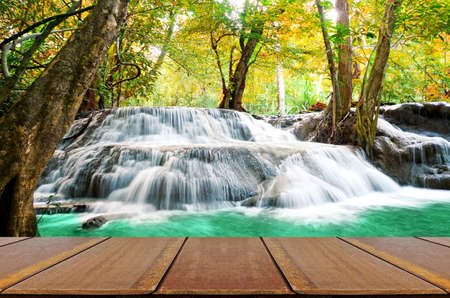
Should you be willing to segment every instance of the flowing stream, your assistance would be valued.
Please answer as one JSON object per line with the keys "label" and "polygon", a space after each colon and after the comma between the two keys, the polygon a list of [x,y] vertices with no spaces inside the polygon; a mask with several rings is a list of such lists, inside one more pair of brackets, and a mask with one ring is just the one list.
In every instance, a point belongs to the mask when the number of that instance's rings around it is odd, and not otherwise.
{"label": "flowing stream", "polygon": [[[89,205],[88,211],[80,215],[46,215],[38,222],[43,236],[70,235],[90,235],[177,236],[258,236],[262,234],[271,236],[302,235],[323,235],[323,230],[312,228],[319,226],[344,226],[357,223],[379,211],[387,217],[393,212],[437,210],[450,211],[450,191],[422,189],[401,186],[367,162],[363,153],[354,148],[299,141],[292,131],[279,129],[243,113],[213,109],[169,108],[123,108],[98,114],[88,121],[82,135],[61,143],[44,172],[35,194],[36,203],[49,200],[85,202]],[[81,222],[96,215],[109,216],[112,220],[96,231],[81,229]],[[440,234],[450,235],[450,218],[436,217],[436,224],[444,225],[444,229],[434,229]],[[427,224],[419,221],[424,227],[424,235],[433,228],[429,226],[430,218],[427,212]],[[74,124],[66,136],[75,135],[79,126]],[[373,223],[372,227],[381,235],[380,225]],[[399,226],[415,225],[413,217],[410,223],[398,223]],[[268,225],[273,227],[264,233],[259,230]],[[419,231],[403,229],[405,235]],[[240,223],[241,228],[236,228],[235,223]]]}

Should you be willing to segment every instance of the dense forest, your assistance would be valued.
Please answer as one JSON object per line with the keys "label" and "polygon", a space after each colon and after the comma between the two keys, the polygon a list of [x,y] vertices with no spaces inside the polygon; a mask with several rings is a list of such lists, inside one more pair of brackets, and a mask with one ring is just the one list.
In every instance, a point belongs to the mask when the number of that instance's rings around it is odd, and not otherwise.
{"label": "dense forest", "polygon": [[0,235],[33,235],[36,231],[36,219],[33,209],[33,193],[45,166],[78,113],[132,106],[176,106],[227,109],[259,115],[279,115],[324,111],[311,140],[328,143],[359,145],[372,159],[380,106],[410,102],[449,102],[450,91],[448,55],[449,51],[450,2],[442,0],[333,0],[147,0],[143,1],[113,0],[71,0],[0,0],[1,73],[0,78]]}
{"label": "dense forest", "polygon": [[[257,4],[250,1],[130,1],[128,15],[117,39],[103,59],[85,101],[95,99],[95,104],[105,107],[139,105],[216,107],[225,85],[227,89],[243,53],[239,41],[256,38],[255,45],[247,49],[249,67],[246,76],[246,90],[243,95],[246,109],[251,113],[278,113],[277,97],[280,91],[286,97],[285,112],[294,113],[307,109],[318,102],[327,103],[331,88],[318,11],[314,1],[261,1]],[[403,1],[394,33],[382,101],[387,102],[438,101],[448,97],[448,1],[432,0],[428,1]],[[383,21],[386,1],[323,1],[326,28],[334,54],[351,39],[352,80],[354,92],[353,101],[357,101],[367,67],[374,59],[373,51],[378,39],[378,30]],[[48,24],[40,21],[53,16],[67,13],[70,3],[51,1],[1,1],[0,37],[7,51],[2,54],[2,76],[10,76],[15,73],[25,53],[32,47],[35,38]],[[17,96],[28,87],[50,62],[88,14],[93,1],[83,1],[78,10],[84,11],[54,23],[50,32],[33,54],[24,74],[15,87]],[[337,19],[341,15],[342,5],[349,5],[347,20]],[[284,81],[284,92],[277,86],[277,81]],[[17,34],[26,30],[25,34]]]}

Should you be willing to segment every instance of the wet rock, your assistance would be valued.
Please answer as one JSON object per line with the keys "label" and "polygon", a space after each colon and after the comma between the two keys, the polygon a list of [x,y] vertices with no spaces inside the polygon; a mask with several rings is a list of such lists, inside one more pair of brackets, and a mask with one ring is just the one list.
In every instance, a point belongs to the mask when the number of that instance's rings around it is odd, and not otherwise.
{"label": "wet rock", "polygon": [[309,113],[304,113],[292,115],[253,115],[254,119],[263,120],[267,122],[276,127],[284,129],[293,129],[296,136],[299,140],[309,141],[312,138],[316,128],[322,117],[322,112],[313,112]]}
{"label": "wet rock", "polygon": [[301,140],[307,141],[311,140],[314,136],[317,127],[323,116],[323,112],[319,112],[317,113],[313,113],[303,114],[300,121],[294,124],[294,132],[297,137]]}
{"label": "wet rock", "polygon": [[101,111],[90,112],[88,117],[82,118],[75,120],[72,126],[69,131],[63,139],[58,148],[63,150],[68,151],[84,146],[92,141],[92,136],[95,132],[103,123],[105,119],[111,112],[111,110],[99,110]]}
{"label": "wet rock", "polygon": [[384,117],[384,119],[406,131],[420,133],[418,134],[429,136],[437,136],[442,137],[450,141],[450,103],[442,102],[431,102],[429,103],[409,103],[382,107],[380,112]]}
{"label": "wet rock", "polygon": [[293,126],[296,123],[302,120],[304,116],[310,114],[308,113],[304,113],[300,114],[278,115],[252,115],[255,119],[262,120],[263,120],[278,128],[289,128]]}
{"label": "wet rock", "polygon": [[88,219],[83,222],[82,227],[84,229],[94,229],[99,228],[105,224],[110,221],[121,219],[131,218],[137,215],[138,214],[132,213],[115,213],[113,214],[107,214],[99,215],[92,217]]}
{"label": "wet rock", "polygon": [[104,216],[97,216],[87,220],[82,224],[82,228],[85,229],[91,229],[98,228],[102,226],[108,221],[106,217]]}
{"label": "wet rock", "polygon": [[54,154],[52,156],[46,166],[37,185],[38,187],[43,184],[49,183],[51,180],[51,173],[59,170],[58,167],[66,158],[66,152],[62,150],[55,150]]}
{"label": "wet rock", "polygon": [[253,207],[257,206],[257,204],[260,198],[259,196],[255,196],[251,197],[242,201],[240,205],[246,207]]}
{"label": "wet rock", "polygon": [[401,184],[438,189],[450,189],[450,143],[444,137],[432,137],[411,132],[405,131],[381,118],[379,121],[377,135],[374,145],[374,164]]}
{"label": "wet rock", "polygon": [[283,207],[283,204],[279,201],[281,200],[280,196],[269,196],[271,197],[265,196],[263,197],[259,196],[255,196],[241,202],[241,206],[248,207]]}
{"label": "wet rock", "polygon": [[450,104],[443,102],[436,102],[432,103],[409,103],[382,107],[374,149],[375,157],[374,163],[387,174],[394,178],[400,183],[423,187],[439,189],[450,189]]}

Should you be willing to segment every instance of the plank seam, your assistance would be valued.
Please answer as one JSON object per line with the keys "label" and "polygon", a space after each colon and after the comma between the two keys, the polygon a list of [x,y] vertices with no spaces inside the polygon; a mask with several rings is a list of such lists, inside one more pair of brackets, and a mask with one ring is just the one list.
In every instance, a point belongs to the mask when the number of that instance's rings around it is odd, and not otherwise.
{"label": "plank seam", "polygon": [[414,237],[414,238],[428,242],[434,244],[442,246],[449,248],[450,248],[450,246],[448,246],[448,245],[436,242],[435,242],[431,240],[420,237]]}
{"label": "plank seam", "polygon": [[112,238],[108,237],[74,254],[55,263],[32,274],[6,287],[2,290],[1,289],[0,294],[2,294],[7,290],[12,287],[20,283],[33,277],[38,274],[51,268],[65,261],[82,253]]}
{"label": "plank seam", "polygon": [[190,237],[185,237],[185,239],[184,240],[172,261],[169,265],[158,283],[158,284],[153,291],[148,294],[152,294],[158,291],[163,283],[174,264],[181,252],[185,245],[185,244],[189,238]]}
{"label": "plank seam", "polygon": [[288,280],[278,263],[277,264],[276,260],[270,251],[270,250],[265,242],[263,237],[259,237],[262,243],[271,259],[286,284],[291,292],[294,294],[300,294],[295,291],[294,290]]}
{"label": "plank seam", "polygon": [[416,277],[440,289],[446,294],[450,294],[450,292],[449,292],[440,286],[414,273],[391,262],[368,251],[340,237],[335,237],[338,239],[360,250],[385,262],[399,269]]}
{"label": "plank seam", "polygon": [[1,245],[0,246],[1,247],[7,246],[13,244],[15,244],[29,239],[32,237],[26,237],[28,238],[21,239],[8,243]]}

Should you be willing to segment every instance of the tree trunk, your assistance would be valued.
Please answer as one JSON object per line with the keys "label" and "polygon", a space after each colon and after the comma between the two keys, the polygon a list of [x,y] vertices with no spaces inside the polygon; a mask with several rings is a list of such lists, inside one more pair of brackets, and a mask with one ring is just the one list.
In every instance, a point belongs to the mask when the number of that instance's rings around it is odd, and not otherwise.
{"label": "tree trunk", "polygon": [[355,126],[358,136],[358,142],[366,151],[371,157],[372,149],[375,138],[381,97],[387,64],[389,56],[392,36],[394,32],[398,8],[402,5],[402,0],[388,0],[385,11],[383,22],[380,27],[378,41],[375,50],[376,54],[366,87],[362,91],[361,101],[356,113],[357,120]]}
{"label": "tree trunk", "polygon": [[0,120],[0,137],[2,141],[0,145],[0,236],[34,236],[36,232],[36,219],[33,207],[33,192],[43,169],[53,153],[59,141],[70,126],[79,107],[86,90],[90,86],[101,61],[106,52],[118,34],[120,28],[125,19],[127,10],[128,0],[100,0],[79,31],[75,32],[53,60],[49,66],[32,85],[24,96],[22,96]]}
{"label": "tree trunk", "polygon": [[[233,73],[230,77],[230,81],[228,91],[224,92],[224,97],[218,107],[222,107],[236,110],[246,112],[245,108],[243,107],[242,100],[243,95],[245,88],[247,72],[252,63],[256,60],[257,52],[252,62],[251,60],[259,43],[261,36],[263,32],[262,24],[257,24],[251,31],[248,38],[247,43],[243,44],[244,37],[245,36],[241,35],[241,56]],[[226,102],[229,95],[229,104],[227,107]]]}
{"label": "tree trunk", "polygon": [[329,38],[329,36],[325,24],[325,20],[323,8],[320,0],[316,0],[316,6],[317,6],[320,18],[320,22],[324,41],[328,63],[328,67],[329,67],[332,84],[333,89],[332,104],[332,130],[334,131],[336,127],[337,122],[341,119],[341,97],[339,85],[337,76],[337,72],[335,64],[333,52]]}
{"label": "tree trunk", "polygon": [[241,111],[245,111],[242,105],[242,99],[245,88],[246,78],[249,66],[250,60],[259,42],[259,38],[255,36],[260,36],[262,33],[262,29],[252,30],[251,36],[248,40],[243,50],[242,49],[242,54],[234,72],[231,83],[231,108],[237,110]]}
{"label": "tree trunk", "polygon": [[[349,111],[351,106],[352,98],[352,56],[352,52],[351,39],[349,31],[348,31],[348,35],[345,39],[344,43],[339,45],[339,56],[338,75],[339,87],[341,98],[341,111],[337,113],[344,117]],[[338,15],[337,23],[339,24],[341,28],[346,28],[345,32],[346,31],[349,30],[349,11],[348,4],[347,0],[336,0],[336,8]]]}
{"label": "tree trunk", "polygon": [[285,113],[285,89],[283,72],[283,68],[281,63],[278,63],[277,68],[277,82],[278,102],[278,111],[280,115],[286,114]]}

